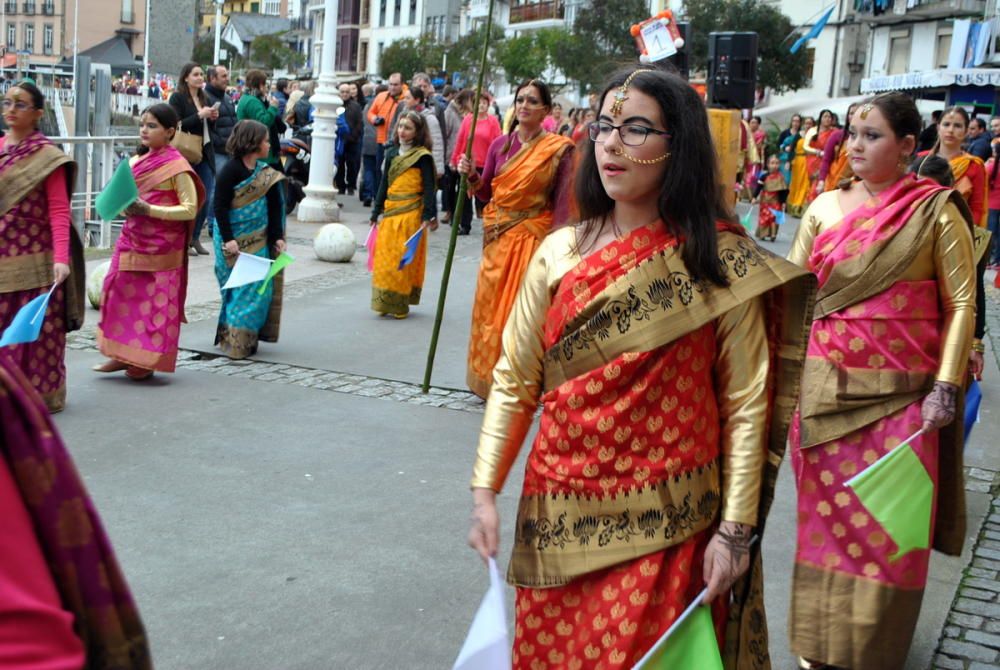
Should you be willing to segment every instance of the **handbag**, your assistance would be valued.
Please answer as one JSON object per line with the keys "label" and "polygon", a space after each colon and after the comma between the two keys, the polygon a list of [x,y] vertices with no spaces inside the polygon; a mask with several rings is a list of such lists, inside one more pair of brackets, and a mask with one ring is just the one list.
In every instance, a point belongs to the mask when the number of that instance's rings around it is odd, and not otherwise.
{"label": "handbag", "polygon": [[175,133],[171,143],[192,166],[201,162],[203,157],[203,137],[195,134],[182,131],[178,129]]}

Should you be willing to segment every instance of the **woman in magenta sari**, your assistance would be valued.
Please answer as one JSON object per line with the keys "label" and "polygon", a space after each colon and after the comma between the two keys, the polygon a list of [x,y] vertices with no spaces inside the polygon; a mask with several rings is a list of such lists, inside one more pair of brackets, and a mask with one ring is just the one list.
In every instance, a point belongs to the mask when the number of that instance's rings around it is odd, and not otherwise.
{"label": "woman in magenta sari", "polygon": [[168,104],[156,104],[147,109],[141,119],[140,135],[143,146],[130,162],[140,198],[126,210],[127,219],[117,243],[103,287],[101,317],[97,332],[99,348],[110,360],[93,368],[99,372],[114,372],[124,370],[130,379],[141,380],[150,377],[154,371],[171,372],[175,369],[180,328],[184,315],[188,263],[187,248],[195,215],[205,199],[204,189],[190,165],[170,143],[178,123],[177,114]]}
{"label": "woman in magenta sari", "polygon": [[911,98],[896,92],[875,96],[860,107],[850,122],[848,148],[854,179],[843,188],[819,195],[804,216],[789,259],[817,273],[819,288],[804,370],[799,412],[789,437],[798,492],[798,531],[790,620],[791,647],[803,668],[902,669],[912,640],[927,576],[930,549],[914,549],[895,557],[899,545],[845,482],[920,430],[910,445],[933,483],[935,505],[929,528],[935,549],[958,555],[964,538],[964,501],[962,481],[962,420],[955,421],[958,392],[964,382],[973,329],[975,286],[971,225],[965,206],[955,192],[905,172],[921,128],[919,114]]}
{"label": "woman in magenta sari", "polygon": [[73,230],[70,219],[69,193],[75,172],[75,163],[40,133],[37,126],[44,112],[44,95],[32,84],[25,82],[10,88],[4,96],[2,113],[9,132],[0,142],[0,251],[0,332],[6,329],[20,309],[55,283],[59,284],[49,302],[41,334],[37,341],[3,348],[4,353],[19,366],[42,397],[51,412],[63,410],[66,394],[65,345],[67,332],[81,327],[83,322],[83,284],[85,276],[81,243]]}

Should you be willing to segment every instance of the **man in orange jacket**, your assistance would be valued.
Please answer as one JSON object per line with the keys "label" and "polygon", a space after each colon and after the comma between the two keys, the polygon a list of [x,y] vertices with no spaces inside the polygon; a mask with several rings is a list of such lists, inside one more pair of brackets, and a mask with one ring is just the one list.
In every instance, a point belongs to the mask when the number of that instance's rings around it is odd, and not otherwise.
{"label": "man in orange jacket", "polygon": [[400,101],[406,97],[407,93],[406,88],[403,84],[401,73],[391,73],[388,79],[388,90],[377,95],[371,104],[368,114],[368,120],[375,128],[377,146],[376,150],[375,181],[374,192],[377,193],[381,181],[386,143],[394,140],[389,135],[390,127]]}

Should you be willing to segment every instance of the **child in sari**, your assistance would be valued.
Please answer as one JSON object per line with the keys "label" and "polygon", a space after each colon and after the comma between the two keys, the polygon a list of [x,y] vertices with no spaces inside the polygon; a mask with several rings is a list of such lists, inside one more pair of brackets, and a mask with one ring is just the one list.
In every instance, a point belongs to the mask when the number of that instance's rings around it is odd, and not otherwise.
{"label": "child in sari", "polygon": [[774,210],[784,211],[788,190],[788,185],[780,170],[780,161],[776,155],[772,155],[767,161],[768,173],[759,178],[758,182],[760,189],[759,195],[753,200],[760,203],[759,221],[755,236],[759,239],[764,240],[775,241],[778,233],[778,225]]}
{"label": "child in sari", "polygon": [[407,241],[422,228],[436,229],[436,183],[430,137],[424,117],[413,111],[405,111],[400,116],[397,125],[397,142],[387,150],[382,180],[371,215],[370,224],[377,227],[371,308],[381,316],[390,315],[400,320],[408,316],[410,306],[419,304],[425,272],[427,243],[426,236],[421,237],[411,262],[403,264]]}

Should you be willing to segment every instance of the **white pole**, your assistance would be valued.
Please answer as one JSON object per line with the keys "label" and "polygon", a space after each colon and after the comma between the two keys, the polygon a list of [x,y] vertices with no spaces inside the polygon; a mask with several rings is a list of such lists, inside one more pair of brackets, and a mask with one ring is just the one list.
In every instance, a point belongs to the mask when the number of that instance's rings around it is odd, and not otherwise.
{"label": "white pole", "polygon": [[148,92],[150,77],[150,62],[149,45],[151,21],[151,4],[150,0],[146,0],[145,9],[144,54],[144,86]]}
{"label": "white pole", "polygon": [[221,23],[222,19],[222,0],[216,0],[215,32],[214,39],[214,58],[213,65],[218,65],[220,61]]}
{"label": "white pole", "polygon": [[337,191],[333,187],[336,133],[337,109],[342,103],[336,87],[335,70],[338,0],[325,0],[324,9],[323,39],[320,63],[320,74],[317,91],[309,100],[315,108],[312,141],[312,157],[310,163],[309,183],[305,189],[306,197],[298,206],[297,219],[302,222],[339,222],[339,210],[335,196]]}
{"label": "white pole", "polygon": [[78,0],[74,0],[74,17],[73,40],[73,90],[76,91],[78,53],[78,27],[79,5]]}

